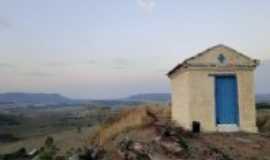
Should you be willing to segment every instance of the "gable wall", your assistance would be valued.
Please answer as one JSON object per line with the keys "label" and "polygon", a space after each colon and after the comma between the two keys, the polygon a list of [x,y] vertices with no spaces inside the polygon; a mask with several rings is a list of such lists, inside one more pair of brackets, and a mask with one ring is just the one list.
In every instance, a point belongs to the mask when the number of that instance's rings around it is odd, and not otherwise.
{"label": "gable wall", "polygon": [[221,47],[210,50],[202,55],[197,57],[193,59],[188,61],[189,64],[214,64],[219,66],[223,66],[224,64],[220,64],[219,60],[216,58],[221,54],[222,54],[226,57],[227,61],[227,62],[225,65],[250,65],[250,66],[254,65],[254,62],[248,58],[239,54],[234,51],[224,47]]}

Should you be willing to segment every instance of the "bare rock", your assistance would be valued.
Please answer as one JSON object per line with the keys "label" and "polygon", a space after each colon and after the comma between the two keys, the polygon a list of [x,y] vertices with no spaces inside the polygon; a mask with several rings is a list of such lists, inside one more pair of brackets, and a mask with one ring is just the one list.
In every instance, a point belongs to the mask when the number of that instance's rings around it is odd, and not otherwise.
{"label": "bare rock", "polygon": [[147,145],[143,143],[139,142],[136,142],[127,138],[125,138],[125,139],[121,141],[119,145],[120,145],[119,155],[124,159],[127,160],[151,160],[149,152],[149,149]]}
{"label": "bare rock", "polygon": [[183,152],[185,150],[176,142],[162,141],[160,143],[161,147],[165,149],[166,151],[171,153],[174,154],[179,154]]}
{"label": "bare rock", "polygon": [[249,139],[248,139],[240,137],[236,137],[235,139],[239,142],[247,144],[251,144],[253,142]]}

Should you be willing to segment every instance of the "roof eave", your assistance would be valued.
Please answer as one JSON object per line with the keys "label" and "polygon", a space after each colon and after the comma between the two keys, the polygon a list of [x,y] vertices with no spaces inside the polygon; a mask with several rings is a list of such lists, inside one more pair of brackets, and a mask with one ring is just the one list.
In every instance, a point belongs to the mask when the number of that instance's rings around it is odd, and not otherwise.
{"label": "roof eave", "polygon": [[186,62],[182,62],[184,63],[181,63],[177,65],[171,70],[167,73],[168,78],[169,77],[175,73],[178,69],[185,67],[189,66],[188,65]]}

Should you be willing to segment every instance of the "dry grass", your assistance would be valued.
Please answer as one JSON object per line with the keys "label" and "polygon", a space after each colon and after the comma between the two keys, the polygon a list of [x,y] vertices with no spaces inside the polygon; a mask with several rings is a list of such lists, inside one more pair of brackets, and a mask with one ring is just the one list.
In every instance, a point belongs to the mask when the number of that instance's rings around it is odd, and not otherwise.
{"label": "dry grass", "polygon": [[113,118],[108,120],[103,124],[97,127],[95,132],[91,135],[89,137],[89,141],[88,141],[90,144],[103,145],[110,141],[120,134],[128,132],[129,130],[141,128],[146,127],[152,124],[158,120],[158,119],[163,118],[169,119],[170,114],[170,110],[169,107],[155,106],[149,106],[145,105],[147,106],[141,106],[133,108],[124,108],[120,109],[117,115]]}
{"label": "dry grass", "polygon": [[68,151],[73,148],[80,148],[84,146],[85,144],[86,137],[88,136],[89,132],[93,132],[91,127],[88,128],[83,128],[81,132],[82,133],[78,133],[76,129],[72,130],[63,131],[58,133],[46,135],[47,136],[34,136],[17,142],[4,144],[0,144],[0,154],[5,154],[13,152],[23,147],[27,149],[27,151],[30,151],[34,149],[38,149],[44,145],[45,139],[49,136],[53,137],[55,142],[56,147],[60,149],[59,154],[62,155],[67,151]]}
{"label": "dry grass", "polygon": [[[142,106],[139,106],[131,108],[129,107],[119,109],[116,115],[109,119],[101,125],[97,126],[88,138],[88,143],[102,146],[107,143],[112,141],[120,134],[124,135],[131,130],[138,129],[142,129],[146,127],[151,125],[161,119],[170,119],[170,107],[166,106],[152,105],[146,105]],[[266,111],[259,111],[258,116],[257,124],[261,132],[270,132],[270,111],[268,110]]]}

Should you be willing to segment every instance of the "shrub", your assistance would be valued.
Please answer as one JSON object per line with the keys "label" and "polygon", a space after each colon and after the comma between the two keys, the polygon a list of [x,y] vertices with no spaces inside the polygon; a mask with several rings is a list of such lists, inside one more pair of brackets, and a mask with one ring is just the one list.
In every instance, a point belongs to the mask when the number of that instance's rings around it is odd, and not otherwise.
{"label": "shrub", "polygon": [[270,109],[270,104],[266,103],[258,103],[257,105],[256,103],[256,108],[260,110],[261,109]]}
{"label": "shrub", "polygon": [[257,125],[259,129],[260,132],[270,132],[270,112],[265,111],[260,113],[259,114],[257,118]]}
{"label": "shrub", "polygon": [[40,160],[53,160],[55,157],[58,150],[54,144],[54,139],[51,137],[47,137],[45,141],[44,146],[41,150],[41,153],[39,155]]}

